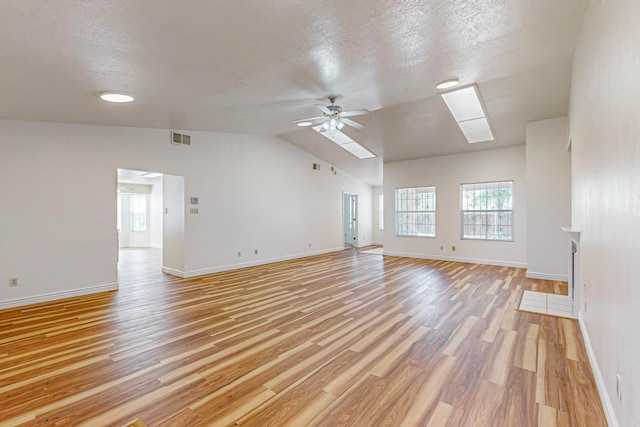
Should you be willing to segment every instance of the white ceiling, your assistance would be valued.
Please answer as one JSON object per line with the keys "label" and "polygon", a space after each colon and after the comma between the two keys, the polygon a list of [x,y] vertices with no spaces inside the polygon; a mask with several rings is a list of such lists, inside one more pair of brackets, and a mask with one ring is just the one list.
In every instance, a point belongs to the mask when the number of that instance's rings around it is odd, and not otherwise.
{"label": "white ceiling", "polygon": [[[0,3],[0,118],[163,128],[275,134],[374,185],[382,183],[382,162],[524,144],[526,122],[567,115],[572,55],[589,0],[345,1],[276,0],[206,1],[142,0],[135,1],[5,0]],[[467,143],[435,90],[436,82],[452,77],[459,77],[462,84],[478,83],[497,140],[471,145]],[[373,114],[355,118],[366,126],[365,130],[345,129],[345,133],[378,155],[378,159],[359,160],[308,128],[297,128],[291,121],[318,114],[314,104],[327,104],[326,96],[336,94],[344,110],[368,108]],[[124,105],[108,104],[97,98],[98,91],[117,90],[132,93],[137,101]]]}
{"label": "white ceiling", "polygon": [[150,178],[142,176],[150,171],[143,171],[124,169],[117,169],[117,179],[118,183],[127,183],[142,184],[151,185],[156,183],[161,182],[162,178],[158,177]]}

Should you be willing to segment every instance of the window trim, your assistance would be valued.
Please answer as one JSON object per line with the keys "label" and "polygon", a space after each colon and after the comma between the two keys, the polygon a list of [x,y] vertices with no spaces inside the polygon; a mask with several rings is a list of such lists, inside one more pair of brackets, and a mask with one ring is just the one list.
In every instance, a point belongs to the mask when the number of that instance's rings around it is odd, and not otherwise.
{"label": "window trim", "polygon": [[[436,239],[437,235],[437,187],[434,185],[419,185],[421,186],[416,186],[396,187],[394,191],[394,219],[395,237],[410,238],[421,238]],[[398,190],[411,189],[417,189],[420,188],[433,188],[433,192],[435,196],[435,210],[413,211],[398,211]],[[400,234],[398,228],[398,216],[399,212],[433,213],[434,221],[433,227],[434,231],[433,235]]]}
{"label": "window trim", "polygon": [[[514,187],[515,180],[511,179],[512,180],[489,181],[461,183],[459,186],[460,190],[459,196],[460,204],[460,240],[496,242],[515,242],[515,212],[513,200],[514,200]],[[511,182],[511,192],[512,190],[511,201],[512,209],[504,210],[506,209],[478,210],[463,210],[463,186],[468,185],[490,184],[501,183]],[[464,228],[465,224],[464,219],[464,214],[469,212],[488,213],[492,213],[511,212],[511,239],[494,239],[475,237],[464,237]]]}

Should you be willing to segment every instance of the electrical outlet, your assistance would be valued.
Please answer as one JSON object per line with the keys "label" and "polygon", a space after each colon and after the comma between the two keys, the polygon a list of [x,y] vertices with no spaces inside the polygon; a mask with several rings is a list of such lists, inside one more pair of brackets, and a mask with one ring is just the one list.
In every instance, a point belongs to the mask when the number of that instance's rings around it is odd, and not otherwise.
{"label": "electrical outlet", "polygon": [[456,247],[454,244],[452,247],[452,251],[456,251]]}
{"label": "electrical outlet", "polygon": [[616,387],[617,397],[619,401],[622,401],[623,397],[622,386],[622,381],[621,374],[617,373],[616,376]]}
{"label": "electrical outlet", "polygon": [[18,278],[16,277],[11,277],[10,280],[10,286],[14,287],[17,286],[18,286]]}
{"label": "electrical outlet", "polygon": [[190,208],[190,213],[193,214],[197,214],[195,215],[199,214],[199,208]]}

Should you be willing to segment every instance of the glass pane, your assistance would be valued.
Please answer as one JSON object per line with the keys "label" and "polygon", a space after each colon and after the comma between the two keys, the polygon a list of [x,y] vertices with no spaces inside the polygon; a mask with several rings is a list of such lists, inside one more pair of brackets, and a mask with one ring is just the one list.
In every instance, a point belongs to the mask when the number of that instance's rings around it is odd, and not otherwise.
{"label": "glass pane", "polygon": [[400,236],[416,236],[435,237],[435,222],[436,196],[435,187],[424,187],[396,189],[396,234]]}
{"label": "glass pane", "polygon": [[131,194],[131,213],[132,217],[131,226],[131,232],[147,232],[147,196],[140,194]]}

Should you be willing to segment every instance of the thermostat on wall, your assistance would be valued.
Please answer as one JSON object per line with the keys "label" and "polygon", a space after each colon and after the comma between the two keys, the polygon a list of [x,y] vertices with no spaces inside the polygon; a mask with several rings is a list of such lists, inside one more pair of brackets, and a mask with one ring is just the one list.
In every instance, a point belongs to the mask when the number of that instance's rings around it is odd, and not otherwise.
{"label": "thermostat on wall", "polygon": [[191,197],[191,204],[196,205],[198,204],[198,197]]}

